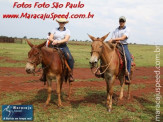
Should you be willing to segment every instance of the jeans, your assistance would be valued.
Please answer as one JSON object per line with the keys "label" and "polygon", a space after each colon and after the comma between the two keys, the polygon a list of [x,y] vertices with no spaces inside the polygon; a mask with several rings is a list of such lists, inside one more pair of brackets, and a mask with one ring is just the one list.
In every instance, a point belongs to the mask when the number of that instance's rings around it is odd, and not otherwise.
{"label": "jeans", "polygon": [[74,60],[70,52],[68,47],[66,46],[68,45],[62,47],[58,47],[63,51],[65,57],[66,57],[68,64],[72,70],[74,67]]}
{"label": "jeans", "polygon": [[131,57],[130,53],[128,49],[128,45],[127,44],[123,44],[124,49],[126,57],[127,63],[127,69],[130,74],[131,71]]}

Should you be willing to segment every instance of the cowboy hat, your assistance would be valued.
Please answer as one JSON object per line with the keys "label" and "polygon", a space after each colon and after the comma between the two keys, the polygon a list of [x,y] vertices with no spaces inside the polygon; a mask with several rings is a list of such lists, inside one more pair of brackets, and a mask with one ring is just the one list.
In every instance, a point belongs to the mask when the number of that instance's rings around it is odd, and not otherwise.
{"label": "cowboy hat", "polygon": [[64,23],[62,22],[68,23],[69,21],[64,18],[60,18],[56,20],[58,23]]}

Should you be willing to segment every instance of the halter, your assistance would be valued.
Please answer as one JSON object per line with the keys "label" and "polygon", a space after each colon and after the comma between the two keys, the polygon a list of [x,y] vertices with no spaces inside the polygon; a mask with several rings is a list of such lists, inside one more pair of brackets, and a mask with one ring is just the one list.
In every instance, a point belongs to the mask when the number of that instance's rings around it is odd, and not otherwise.
{"label": "halter", "polygon": [[[33,56],[37,57],[35,56],[39,55],[38,60],[32,61],[27,61],[27,62],[32,64],[36,66],[37,61],[39,65],[42,61],[42,54],[40,50],[39,51],[38,53]],[[34,71],[33,73],[35,76],[35,73],[37,73],[41,71],[41,68],[43,70],[49,67],[49,66],[52,64],[48,65],[47,66],[42,68],[41,66],[37,71]]]}
{"label": "halter", "polygon": [[39,55],[39,59],[35,61],[29,61],[29,60],[26,62],[36,65],[36,61],[37,62],[41,63],[42,57],[42,55],[40,55],[41,53],[40,49],[38,53],[33,56],[37,57],[35,56]]}
{"label": "halter", "polygon": [[[42,61],[42,54],[40,50],[39,51],[36,55],[33,56],[35,56],[39,55],[39,60],[33,61],[26,61],[29,63],[36,65],[36,62],[39,62],[39,65]],[[52,63],[54,59],[54,55],[50,63],[51,64],[46,65],[45,67],[41,67],[36,71],[34,71],[34,74],[40,72],[42,68],[42,70],[44,70],[49,67],[50,67],[50,66]],[[60,56],[59,48],[55,47],[53,50],[53,52],[56,52],[56,50],[59,54]],[[63,66],[62,67],[63,69]]]}
{"label": "halter", "polygon": [[[105,73],[110,66],[111,62],[113,58],[113,53],[111,57],[111,58],[108,64],[102,66],[102,65],[96,68],[95,72],[92,71],[93,67],[91,67],[91,69],[92,73],[96,75],[101,75]],[[93,52],[94,52],[98,53],[101,58],[102,51],[100,52],[96,50],[92,50],[91,52],[91,56]],[[106,67],[104,71],[103,72],[100,72],[100,69],[101,68],[103,68]],[[103,47],[104,43],[102,41],[103,46],[102,44],[102,49],[103,51]],[[98,74],[97,74],[98,70],[100,73]],[[115,51],[115,50],[114,49],[114,51]]]}
{"label": "halter", "polygon": [[[96,50],[93,50],[90,52],[92,57],[92,53],[96,52],[97,53],[98,53],[100,57],[102,52],[103,51],[100,52]],[[102,49],[103,47],[103,46],[102,44]],[[103,42],[101,43],[103,44]]]}

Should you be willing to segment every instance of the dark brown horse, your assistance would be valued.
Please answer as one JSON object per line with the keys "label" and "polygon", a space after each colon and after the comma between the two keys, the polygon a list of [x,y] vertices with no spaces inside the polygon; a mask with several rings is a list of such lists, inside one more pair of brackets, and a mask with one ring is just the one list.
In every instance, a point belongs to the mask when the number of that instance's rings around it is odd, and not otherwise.
{"label": "dark brown horse", "polygon": [[[119,71],[120,64],[119,57],[115,49],[116,47],[116,45],[108,42],[105,43],[104,41],[107,37],[110,34],[108,34],[100,38],[96,38],[90,35],[89,36],[91,39],[93,41],[91,46],[92,48],[91,54],[90,63],[94,68],[96,64],[97,64],[99,59],[101,60],[101,64],[102,74],[104,74],[105,82],[106,80],[107,94],[107,107],[109,112],[110,112],[112,108],[112,104],[113,86],[114,82],[117,76],[120,81],[121,88],[120,93],[119,99],[121,100],[123,97],[123,88],[125,84],[125,70]],[[128,100],[130,97],[130,84],[128,84]],[[133,71],[132,69],[131,71]]]}
{"label": "dark brown horse", "polygon": [[[63,69],[63,62],[60,56],[60,55],[56,49],[50,48],[45,47],[45,42],[39,45],[33,45],[31,42],[27,41],[31,49],[28,53],[28,60],[25,68],[26,72],[30,74],[34,73],[36,68],[38,64],[42,63],[46,65],[46,75],[48,90],[48,97],[45,105],[48,105],[50,101],[51,97],[52,87],[52,80],[55,80],[56,78],[57,86],[57,91],[56,89],[58,96],[58,105],[59,107],[62,106],[61,99],[61,91],[63,82],[67,80],[66,79],[68,71],[65,67]],[[70,88],[72,87],[69,87],[69,96],[70,94]],[[68,84],[71,85],[71,84],[72,83]]]}

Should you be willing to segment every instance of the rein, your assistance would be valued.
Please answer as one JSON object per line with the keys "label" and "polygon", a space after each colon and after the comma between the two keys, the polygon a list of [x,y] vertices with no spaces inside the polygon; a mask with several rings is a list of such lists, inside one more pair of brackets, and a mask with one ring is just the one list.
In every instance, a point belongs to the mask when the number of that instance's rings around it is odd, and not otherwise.
{"label": "rein", "polygon": [[101,75],[105,73],[110,66],[111,62],[113,58],[113,53],[110,61],[107,65],[106,63],[106,65],[97,67],[95,72],[92,71],[92,67],[91,70],[93,73],[93,74],[97,74],[98,71],[100,71],[100,68],[106,67],[104,71],[99,73],[99,75]]}

